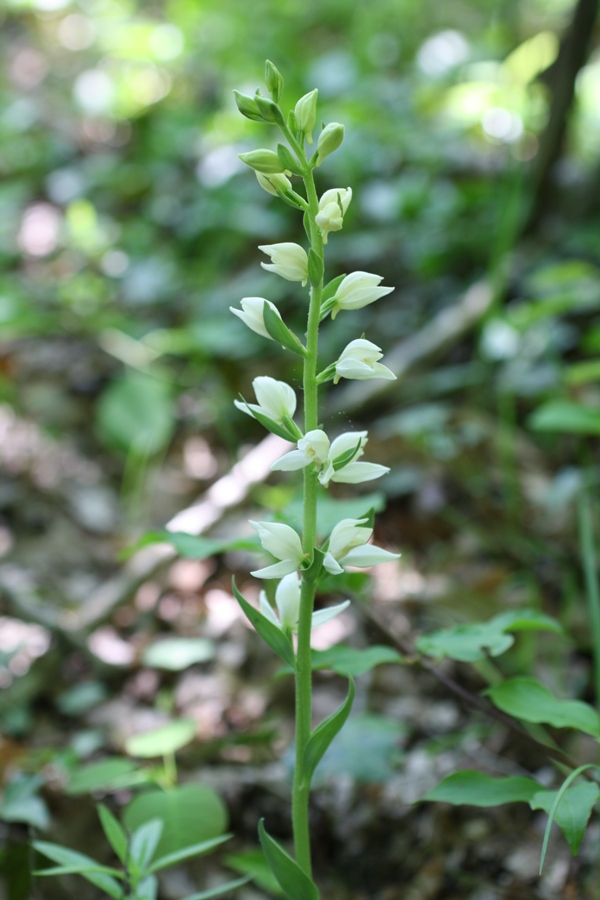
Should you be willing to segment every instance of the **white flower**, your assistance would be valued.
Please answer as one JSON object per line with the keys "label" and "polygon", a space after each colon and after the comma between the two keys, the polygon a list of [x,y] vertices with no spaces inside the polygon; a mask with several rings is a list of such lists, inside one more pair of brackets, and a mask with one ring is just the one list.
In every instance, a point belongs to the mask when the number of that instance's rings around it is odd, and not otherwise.
{"label": "white flower", "polygon": [[364,524],[369,520],[365,518],[360,520],[352,519],[346,519],[337,524],[332,531],[329,542],[329,547],[324,559],[324,567],[332,574],[340,574],[346,565],[361,567],[366,567],[399,558],[399,554],[395,554],[373,545],[367,544],[372,534],[372,528]]}
{"label": "white flower", "polygon": [[342,352],[335,365],[335,372],[334,383],[337,384],[341,378],[364,380],[375,378],[380,378],[388,380],[395,380],[396,376],[390,369],[378,362],[383,356],[381,349],[371,342],[364,339],[357,339],[350,342]]}
{"label": "white flower", "polygon": [[343,226],[343,218],[347,210],[352,198],[352,188],[342,189],[330,189],[323,194],[319,201],[319,211],[315,218],[315,221],[322,233],[324,243],[327,244],[328,232],[335,232],[341,230]]}
{"label": "white flower", "polygon": [[[282,579],[276,589],[275,599],[278,615],[274,611],[270,604],[264,591],[260,592],[259,599],[261,611],[265,617],[282,630],[297,630],[300,609],[301,587],[301,580],[297,573],[293,572]],[[312,613],[311,629],[318,627],[338,615],[349,606],[351,601],[347,600],[343,603]]]}
{"label": "white flower", "polygon": [[281,173],[275,173],[267,175],[257,171],[255,173],[260,186],[266,191],[274,196],[278,196],[277,189],[278,189],[284,192],[292,189],[292,184],[285,174]]}
{"label": "white flower", "polygon": [[338,287],[332,301],[332,320],[340,310],[355,310],[366,306],[393,291],[393,287],[379,287],[383,276],[360,271],[352,273],[344,278]]}
{"label": "white flower", "polygon": [[319,468],[326,463],[330,447],[330,440],[322,430],[317,429],[306,433],[298,442],[297,449],[286,454],[270,466],[273,471],[293,471],[307,466],[314,462]]}
{"label": "white flower", "polygon": [[[363,449],[368,439],[366,431],[345,433],[330,442],[325,432],[317,429],[306,434],[297,444],[297,449],[289,452],[271,465],[272,471],[293,471],[313,464],[319,473],[319,481],[325,487],[331,481],[342,483],[360,483],[376,479],[389,472],[389,468],[378,464],[355,461],[365,453]],[[336,470],[333,464],[338,458],[355,451],[350,461]]]}
{"label": "white flower", "polygon": [[257,297],[244,298],[240,301],[242,310],[240,310],[230,307],[230,311],[244,322],[250,329],[258,334],[271,340],[273,339],[266,329],[264,322],[264,306],[266,303],[281,320],[281,316],[276,306],[270,301]]}
{"label": "white flower", "polygon": [[287,242],[260,246],[259,249],[271,258],[272,264],[260,263],[266,271],[272,271],[289,281],[300,281],[303,286],[308,282],[308,258],[304,248],[294,243]]}
{"label": "white flower", "polygon": [[292,418],[296,409],[296,396],[292,388],[286,383],[267,376],[259,376],[253,380],[253,387],[259,404],[248,404],[234,399],[235,406],[242,411],[252,416],[255,412],[281,424],[286,417]]}
{"label": "white flower", "polygon": [[274,523],[250,521],[251,526],[256,530],[263,548],[273,555],[279,562],[261,569],[250,572],[253,576],[261,578],[279,578],[297,571],[305,559],[299,535],[290,527],[281,523]]}

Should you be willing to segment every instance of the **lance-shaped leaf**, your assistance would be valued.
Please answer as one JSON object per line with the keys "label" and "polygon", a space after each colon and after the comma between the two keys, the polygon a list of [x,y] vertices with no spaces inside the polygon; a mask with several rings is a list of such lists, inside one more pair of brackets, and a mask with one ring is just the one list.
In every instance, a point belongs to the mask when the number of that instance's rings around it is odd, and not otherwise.
{"label": "lance-shaped leaf", "polygon": [[227,883],[214,888],[187,896],[184,900],[211,900],[211,898],[219,897],[232,891],[242,886],[250,881],[250,875]]}
{"label": "lance-shaped leaf", "polygon": [[325,287],[322,295],[320,317],[321,321],[327,316],[333,307],[334,303],[333,299],[336,293],[338,288],[346,276],[344,273],[329,282]]}
{"label": "lance-shaped leaf", "polygon": [[296,666],[296,661],[292,643],[289,635],[285,633],[268,619],[257,609],[245,600],[237,588],[234,578],[232,581],[232,585],[235,596],[245,615],[265,642],[280,658],[295,670]]}
{"label": "lance-shaped leaf", "polygon": [[325,553],[320,548],[313,548],[313,556],[309,566],[305,569],[302,570],[302,579],[309,584],[314,583],[319,577],[323,569],[323,561],[325,557]]}
{"label": "lance-shaped leaf", "polygon": [[131,840],[130,848],[131,860],[139,871],[146,871],[153,858],[159,843],[164,827],[163,822],[157,818],[149,821],[140,826],[134,833]]}
{"label": "lance-shaped leaf", "polygon": [[[62,867],[69,867],[73,872],[73,867],[77,867],[77,871],[87,880],[104,891],[115,900],[122,898],[122,888],[112,875],[97,869],[104,869],[96,861],[85,855],[53,843],[44,841],[34,841],[33,845],[36,850]],[[116,870],[112,870],[115,877],[121,877],[121,873]]]}
{"label": "lance-shaped leaf", "polygon": [[361,449],[362,442],[362,438],[359,438],[356,445],[338,456],[332,460],[332,466],[335,472],[337,472],[351,462]]}
{"label": "lance-shaped leaf", "polygon": [[128,842],[127,835],[123,827],[115,817],[105,805],[99,803],[97,810],[103,830],[111,846],[120,860],[124,863],[127,857],[128,849]]}
{"label": "lance-shaped leaf", "polygon": [[470,805],[480,807],[493,807],[513,802],[530,802],[540,789],[540,784],[533,779],[520,776],[502,778],[489,776],[474,770],[465,770],[453,774],[445,778],[434,788],[420,799],[427,801],[445,802],[454,805]]}
{"label": "lance-shaped leaf", "polygon": [[317,285],[320,283],[324,270],[324,262],[322,257],[311,247],[308,254],[308,271],[309,279],[312,285]]}
{"label": "lance-shaped leaf", "polygon": [[499,709],[511,715],[529,722],[547,724],[558,728],[571,727],[600,738],[600,719],[597,712],[584,701],[555,698],[547,687],[535,679],[527,677],[511,678],[489,689],[485,692]]}
{"label": "lance-shaped leaf", "polygon": [[348,677],[349,685],[347,698],[337,711],[327,718],[313,731],[305,748],[303,760],[303,776],[309,785],[317,765],[333,740],[345,723],[350,713],[355,694],[355,687],[353,679]]}
{"label": "lance-shaped leaf", "polygon": [[177,864],[186,859],[206,853],[219,846],[231,838],[231,834],[226,834],[219,837],[187,846],[162,857],[154,861],[149,869],[152,874],[160,870]]}
{"label": "lance-shaped leaf", "polygon": [[260,842],[271,870],[289,900],[320,900],[316,886],[290,855],[267,832],[264,826],[264,821],[262,818],[259,823],[259,834]]}
{"label": "lance-shaped leaf", "polygon": [[283,144],[277,144],[277,154],[284,168],[296,175],[301,176],[303,172],[301,165],[288,148]]}
{"label": "lance-shaped leaf", "polygon": [[283,346],[302,357],[306,357],[306,350],[304,346],[301,342],[285,324],[280,317],[271,308],[266,302],[263,307],[263,318],[266,329],[271,337]]}
{"label": "lance-shaped leaf", "polygon": [[[600,795],[600,787],[594,782],[586,781],[572,787],[568,787],[560,799],[554,813],[554,819],[563,832],[570,846],[572,854],[576,856],[583,838],[592,810]],[[535,810],[542,809],[549,815],[559,792],[555,791],[539,791],[530,800],[531,809]]]}

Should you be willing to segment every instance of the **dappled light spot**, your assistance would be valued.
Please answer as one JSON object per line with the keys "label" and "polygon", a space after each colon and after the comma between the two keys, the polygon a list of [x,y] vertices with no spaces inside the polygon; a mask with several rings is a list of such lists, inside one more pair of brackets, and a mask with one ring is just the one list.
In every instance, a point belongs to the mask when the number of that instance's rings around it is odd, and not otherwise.
{"label": "dappled light spot", "polygon": [[218,464],[216,459],[207,441],[198,436],[192,436],[186,439],[183,450],[183,457],[184,469],[186,473],[193,478],[201,480],[206,480],[211,478],[217,474]]}
{"label": "dappled light spot", "polygon": [[196,169],[198,180],[206,187],[217,187],[225,183],[234,175],[244,169],[244,165],[238,156],[238,148],[232,145],[226,145],[209,150],[199,162]]}
{"label": "dappled light spot", "polygon": [[75,99],[81,108],[91,114],[99,115],[108,113],[112,108],[114,97],[114,84],[107,72],[97,68],[84,71],[76,78],[73,90]]}
{"label": "dappled light spot", "polygon": [[1,616],[0,622],[0,685],[6,687],[11,683],[13,676],[19,677],[26,674],[34,661],[46,653],[50,645],[50,632],[40,625],[25,622],[6,616]]}
{"label": "dappled light spot", "polygon": [[117,249],[111,249],[104,254],[101,260],[101,267],[104,273],[110,277],[115,278],[119,278],[123,276],[129,267],[130,262],[128,254],[121,250]]}
{"label": "dappled light spot", "polygon": [[90,46],[95,40],[97,33],[97,29],[95,23],[86,16],[76,13],[69,15],[61,21],[58,27],[58,36],[61,43],[65,48],[74,52],[82,50]]}
{"label": "dappled light spot", "polygon": [[9,68],[9,74],[15,86],[23,90],[31,90],[39,85],[44,79],[49,70],[48,63],[43,55],[31,47],[27,47],[18,51],[11,61]]}
{"label": "dappled light spot", "polygon": [[493,107],[485,112],[482,118],[482,127],[486,135],[503,142],[513,142],[519,139],[523,132],[523,123],[519,115],[501,107]]}
{"label": "dappled light spot", "polygon": [[113,628],[109,626],[105,626],[98,629],[91,634],[88,640],[88,645],[91,651],[102,661],[115,666],[129,666],[134,661],[135,655],[135,651],[132,645],[121,638]]}
{"label": "dappled light spot", "polygon": [[347,639],[356,629],[356,621],[353,615],[349,611],[339,615],[320,626],[313,631],[311,637],[311,645],[314,649],[321,650],[325,650]]}
{"label": "dappled light spot", "polygon": [[50,254],[58,247],[62,218],[60,212],[53,205],[46,203],[39,203],[28,208],[23,217],[18,236],[18,243],[22,250],[32,256],[42,257]]}
{"label": "dappled light spot", "polygon": [[226,633],[233,623],[239,620],[246,621],[237,602],[230,594],[217,588],[207,591],[204,600],[206,611],[206,618],[202,632],[209,637],[216,638]]}
{"label": "dappled light spot", "polygon": [[469,59],[469,45],[465,37],[459,32],[455,30],[445,30],[427,39],[421,47],[417,56],[418,65],[424,73],[432,77],[439,77],[444,75],[453,68]]}

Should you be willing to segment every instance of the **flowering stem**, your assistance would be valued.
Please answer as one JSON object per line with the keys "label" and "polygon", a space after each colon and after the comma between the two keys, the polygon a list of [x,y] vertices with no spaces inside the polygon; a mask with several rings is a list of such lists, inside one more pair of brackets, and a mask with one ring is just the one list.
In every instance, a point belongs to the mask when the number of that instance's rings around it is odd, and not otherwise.
{"label": "flowering stem", "polygon": [[[311,632],[311,619],[314,605],[315,585],[302,580],[298,633],[296,683],[296,738],[295,742],[296,758],[292,802],[292,815],[296,860],[307,875],[311,876],[311,861],[308,810],[310,783],[304,772],[303,759],[311,728],[312,695]],[[308,319],[306,350],[303,376],[305,433],[318,428],[318,387],[317,376],[318,338],[323,280],[322,274],[318,283],[312,283]],[[305,553],[310,554],[316,545],[317,502],[318,476],[311,466],[304,469],[303,514],[303,548]],[[318,200],[312,170],[305,160],[304,152],[289,132],[286,136],[296,151],[300,151],[305,168],[304,179],[309,206],[308,215],[312,249],[322,258],[323,244],[320,231],[315,221],[318,210]]]}

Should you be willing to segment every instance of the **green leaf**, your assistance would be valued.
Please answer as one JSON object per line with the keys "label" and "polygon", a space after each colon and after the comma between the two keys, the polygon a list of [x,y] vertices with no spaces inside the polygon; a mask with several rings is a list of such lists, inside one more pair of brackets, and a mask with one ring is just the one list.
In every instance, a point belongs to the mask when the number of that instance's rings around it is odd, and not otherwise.
{"label": "green leaf", "polygon": [[194,844],[159,858],[153,863],[149,870],[152,873],[171,866],[191,857],[200,855],[208,852],[230,839],[232,835],[226,834],[216,838]]}
{"label": "green leaf", "polygon": [[302,176],[302,167],[288,148],[282,144],[277,144],[277,154],[284,168],[290,171],[297,176]]}
{"label": "green leaf", "polygon": [[0,820],[7,822],[16,822],[28,824],[41,829],[47,829],[50,819],[45,802],[35,794],[44,781],[38,776],[30,776],[20,775],[5,786],[0,807]]}
{"label": "green leaf", "polygon": [[159,640],[145,648],[142,654],[142,662],[144,666],[171,671],[182,671],[195,664],[205,662],[213,658],[215,654],[215,647],[214,642],[205,638],[193,638],[173,637]]}
{"label": "green leaf", "polygon": [[313,784],[325,784],[330,777],[346,773],[358,782],[380,784],[390,779],[395,774],[397,763],[400,757],[400,744],[407,732],[406,726],[396,719],[378,714],[363,713],[350,716],[344,727],[330,746],[318,765],[313,780]]}
{"label": "green leaf", "polygon": [[505,613],[497,616],[487,622],[462,625],[419,637],[415,643],[416,649],[423,654],[437,658],[448,657],[459,661],[472,662],[489,656],[497,656],[503,653],[513,645],[514,639],[508,632],[526,630],[547,630],[562,634],[562,628],[556,621],[537,611],[524,610]]}
{"label": "green leaf", "polygon": [[346,276],[344,273],[331,280],[324,288],[322,296],[322,304],[331,299],[335,294],[339,286],[343,280]]}
{"label": "green leaf", "polygon": [[[560,800],[554,814],[554,819],[563,832],[569,844],[573,855],[577,854],[585,832],[592,810],[600,795],[600,787],[594,782],[586,781],[567,789]],[[530,800],[531,809],[536,810],[541,809],[549,814],[559,791],[539,791]]]}
{"label": "green leaf", "polygon": [[[44,841],[33,841],[34,849],[62,867],[81,866],[79,873],[90,882],[103,890],[116,900],[121,900],[122,892],[120,885],[112,876],[104,871],[96,871],[100,866],[96,861],[85,855],[53,843]],[[122,874],[116,870],[110,870],[119,878]]]}
{"label": "green leaf", "polygon": [[259,834],[260,842],[271,870],[289,900],[319,900],[318,890],[312,881],[279,843],[269,836],[264,826],[264,822],[262,818],[259,823]]}
{"label": "green leaf", "polygon": [[219,886],[217,888],[211,889],[185,897],[184,900],[209,900],[214,897],[221,896],[238,888],[248,883],[251,877],[247,876],[227,883]]}
{"label": "green leaf", "polygon": [[172,532],[165,530],[148,532],[135,544],[127,548],[126,553],[122,554],[122,558],[128,558],[142,548],[155,543],[169,543],[175,548],[179,555],[189,559],[200,560],[206,559],[226,552],[238,550],[256,550],[261,548],[258,539],[248,538],[229,540],[216,540],[180,532]]}
{"label": "green leaf", "polygon": [[111,384],[101,396],[97,409],[97,423],[103,437],[107,442],[124,452],[134,451],[144,455],[154,455],[166,447],[170,441],[173,433],[175,421],[175,412],[171,385],[162,380],[143,373],[128,370],[125,375]]}
{"label": "green leaf", "polygon": [[558,728],[570,727],[600,738],[600,719],[596,711],[584,701],[555,698],[545,686],[535,679],[526,677],[517,677],[506,681],[485,691],[499,709],[511,715],[529,722],[548,724]]}
{"label": "green leaf", "polygon": [[130,851],[132,863],[136,866],[138,871],[146,872],[154,856],[160,840],[164,827],[163,823],[158,817],[144,823],[135,830],[132,836],[130,844]]}
{"label": "green leaf", "polygon": [[296,662],[292,643],[290,637],[268,619],[257,609],[247,602],[240,593],[235,583],[235,579],[232,579],[232,583],[234,594],[244,613],[256,630],[271,649],[285,662],[295,670]]}
{"label": "green leaf", "polygon": [[151,790],[136,796],[124,810],[123,821],[126,827],[132,831],[151,819],[159,819],[163,822],[164,828],[156,853],[157,858],[166,856],[183,848],[222,836],[227,829],[227,812],[222,800],[215,791],[201,784],[188,784],[165,791],[159,790]]}
{"label": "green leaf", "polygon": [[295,443],[297,439],[295,434],[283,424],[278,423],[266,416],[252,409],[251,413],[254,418],[269,431],[286,440]]}
{"label": "green leaf", "polygon": [[141,881],[136,890],[135,900],[157,900],[158,890],[158,881],[155,875],[149,875]]}
{"label": "green leaf", "polygon": [[540,789],[540,784],[533,779],[519,776],[501,778],[489,776],[474,770],[464,770],[444,778],[438,785],[420,799],[427,801],[445,802],[454,805],[470,805],[480,807],[493,807],[513,802],[529,802]]}
{"label": "green leaf", "polygon": [[592,408],[586,405],[567,400],[552,400],[537,408],[528,420],[529,427],[536,431],[555,431],[574,434],[600,435],[600,410]]}
{"label": "green leaf", "polygon": [[324,262],[322,257],[311,247],[308,254],[308,273],[310,282],[314,286],[318,286],[322,278],[324,270]]}
{"label": "green leaf", "polygon": [[270,893],[278,897],[283,896],[283,892],[270,869],[262,849],[245,851],[238,854],[230,854],[225,857],[224,861],[227,866],[249,877],[261,888]]}
{"label": "green leaf", "polygon": [[382,645],[375,645],[362,649],[352,648],[341,643],[323,651],[312,650],[312,666],[314,670],[330,669],[339,674],[344,675],[358,676],[365,673],[382,664],[389,663],[403,663],[403,657],[392,648]]}
{"label": "green leaf", "polygon": [[347,698],[339,709],[317,726],[310,736],[304,751],[303,766],[303,774],[309,785],[316,767],[331,743],[346,722],[350,713],[355,694],[355,687],[353,679],[349,677],[349,684]]}
{"label": "green leaf", "polygon": [[196,722],[191,719],[179,719],[164,726],[138,735],[134,735],[125,741],[125,750],[129,755],[142,758],[154,758],[174,753],[194,740],[196,733]]}
{"label": "green leaf", "polygon": [[98,762],[87,764],[76,769],[71,776],[67,789],[68,794],[78,794],[89,793],[100,790],[116,790],[142,783],[148,780],[145,773],[138,771],[136,764],[125,758],[110,758]]}
{"label": "green leaf", "polygon": [[314,548],[312,559],[309,566],[305,569],[302,570],[302,579],[306,582],[310,584],[314,583],[318,579],[322,572],[323,568],[323,562],[326,554],[319,548]]}
{"label": "green leaf", "polygon": [[271,308],[267,303],[263,304],[263,320],[267,331],[274,340],[293,352],[303,357],[306,357],[306,351],[304,346],[298,338],[290,330],[276,313]]}
{"label": "green leaf", "polygon": [[97,810],[103,830],[109,843],[118,857],[124,864],[128,854],[128,841],[126,833],[122,826],[115,817],[105,805],[99,803]]}
{"label": "green leaf", "polygon": [[84,876],[90,873],[100,873],[113,875],[122,879],[125,876],[117,870],[110,867],[103,866],[97,863],[93,865],[74,864],[54,867],[47,869],[35,870],[34,875],[41,877],[55,876],[66,874],[80,874]]}

